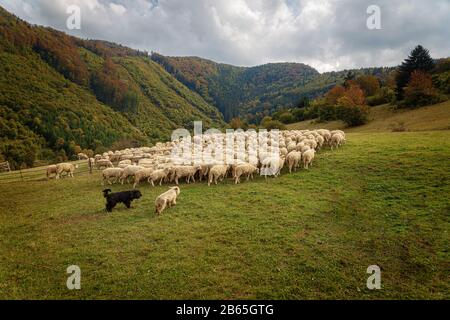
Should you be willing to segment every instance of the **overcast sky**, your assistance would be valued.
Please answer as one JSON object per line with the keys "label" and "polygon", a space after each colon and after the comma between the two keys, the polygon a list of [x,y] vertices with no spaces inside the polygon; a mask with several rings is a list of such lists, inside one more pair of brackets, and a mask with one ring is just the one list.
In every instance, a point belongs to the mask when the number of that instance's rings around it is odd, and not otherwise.
{"label": "overcast sky", "polygon": [[[135,48],[158,52],[165,55],[198,56],[225,63],[244,66],[251,66],[272,62],[301,62],[311,65],[321,72],[359,67],[398,65],[415,45],[420,44],[428,48],[434,58],[450,56],[450,0],[243,0],[5,0],[0,0],[0,5],[27,21],[36,24],[50,26],[76,36],[113,41]],[[67,30],[67,6],[77,4],[81,9],[81,30]],[[369,5],[378,5],[381,10],[381,29],[369,30],[365,24],[369,15],[366,11]]]}

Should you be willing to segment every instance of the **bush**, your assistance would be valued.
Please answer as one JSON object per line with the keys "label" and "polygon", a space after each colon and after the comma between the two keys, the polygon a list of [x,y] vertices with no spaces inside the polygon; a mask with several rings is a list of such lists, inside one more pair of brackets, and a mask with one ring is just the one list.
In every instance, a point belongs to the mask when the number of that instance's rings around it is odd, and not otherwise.
{"label": "bush", "polygon": [[393,102],[395,98],[395,94],[394,90],[388,87],[382,87],[375,95],[371,96],[366,99],[369,106],[375,106],[379,105]]}
{"label": "bush", "polygon": [[278,116],[280,122],[287,124],[296,122],[295,121],[295,118],[291,112],[287,111],[285,112],[284,112]]}
{"label": "bush", "polygon": [[367,123],[368,119],[369,109],[366,105],[348,105],[342,104],[337,106],[337,112],[338,118],[346,123],[349,127],[361,125]]}

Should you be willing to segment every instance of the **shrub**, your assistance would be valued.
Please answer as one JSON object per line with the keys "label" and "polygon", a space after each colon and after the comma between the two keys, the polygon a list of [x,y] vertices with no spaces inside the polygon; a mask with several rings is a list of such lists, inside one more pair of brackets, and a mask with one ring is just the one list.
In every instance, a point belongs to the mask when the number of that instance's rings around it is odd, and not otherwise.
{"label": "shrub", "polygon": [[395,94],[394,90],[388,87],[382,87],[375,95],[371,96],[366,99],[369,106],[375,106],[387,103],[389,103],[393,102],[395,98]]}
{"label": "shrub", "polygon": [[337,107],[338,118],[343,121],[349,126],[356,126],[364,124],[368,121],[368,117],[369,109],[366,105],[351,105],[339,104]]}

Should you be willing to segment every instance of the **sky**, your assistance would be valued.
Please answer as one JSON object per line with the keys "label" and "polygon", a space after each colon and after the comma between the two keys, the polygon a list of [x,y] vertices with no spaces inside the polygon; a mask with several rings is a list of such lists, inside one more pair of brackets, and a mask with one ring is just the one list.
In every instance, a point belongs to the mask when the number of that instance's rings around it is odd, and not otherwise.
{"label": "sky", "polygon": [[[300,62],[310,65],[321,72],[334,71],[353,68],[377,66],[394,66],[399,64],[416,45],[420,44],[429,49],[432,56],[438,58],[450,56],[450,0],[242,0],[4,0],[0,0],[0,5],[30,23],[48,26],[79,37],[112,41],[137,49],[152,51],[171,56],[198,56],[219,62],[242,66],[252,66],[274,62]],[[80,29],[69,30],[66,22],[70,15],[66,10],[71,4],[80,7]],[[368,28],[367,19],[372,23],[379,21],[380,28]],[[379,20],[375,12],[367,9],[373,4],[379,8]]]}

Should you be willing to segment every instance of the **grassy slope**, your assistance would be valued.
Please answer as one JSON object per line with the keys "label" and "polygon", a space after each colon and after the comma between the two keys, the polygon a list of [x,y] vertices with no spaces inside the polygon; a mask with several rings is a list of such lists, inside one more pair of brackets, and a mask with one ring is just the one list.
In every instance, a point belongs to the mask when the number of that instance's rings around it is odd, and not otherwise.
{"label": "grassy slope", "polygon": [[[178,205],[157,218],[153,213],[153,199],[168,186],[154,188],[141,186],[144,197],[129,211],[120,207],[111,215],[104,214],[98,172],[94,176],[84,175],[71,179],[0,185],[0,298],[283,298],[292,299],[315,298],[448,298],[450,294],[448,275],[450,212],[450,130],[418,133],[349,133],[347,144],[336,152],[325,150],[319,153],[312,169],[282,176],[267,183],[262,179],[236,186],[230,182],[209,188],[204,184],[182,185]],[[65,286],[67,265],[78,264],[82,271],[82,290],[69,292]],[[378,264],[382,269],[382,290],[370,291],[365,288],[367,265]],[[128,188],[115,186],[114,190]]]}
{"label": "grassy slope", "polygon": [[[345,129],[347,132],[380,132],[391,131],[402,124],[407,131],[444,130],[450,129],[450,100],[439,104],[408,110],[393,110],[391,105],[383,105],[372,108],[369,116],[370,120],[367,124],[358,127]],[[340,121],[332,121],[324,123],[315,123],[313,119],[292,124],[287,125],[288,129],[315,129],[319,128],[336,129],[344,129],[346,125]]]}

